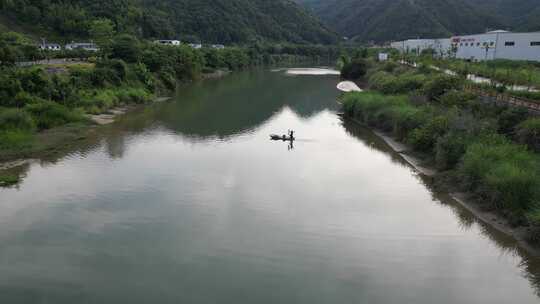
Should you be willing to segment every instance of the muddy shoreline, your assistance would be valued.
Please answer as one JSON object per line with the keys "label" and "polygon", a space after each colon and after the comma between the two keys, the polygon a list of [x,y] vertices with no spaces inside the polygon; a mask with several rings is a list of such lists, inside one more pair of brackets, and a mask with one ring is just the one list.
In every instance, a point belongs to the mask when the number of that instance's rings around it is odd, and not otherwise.
{"label": "muddy shoreline", "polygon": [[[516,227],[512,226],[506,218],[495,212],[483,210],[479,204],[473,201],[470,194],[459,192],[446,192],[452,200],[473,214],[478,220],[500,232],[513,238],[519,246],[535,257],[540,257],[540,247],[532,245],[527,241],[527,233],[530,231],[530,227],[520,226]],[[406,145],[397,141],[390,135],[386,133],[368,126],[353,118],[345,117],[344,118],[370,130],[378,137],[382,140],[408,164],[419,174],[427,177],[433,181],[438,179],[438,170],[425,165],[422,161],[409,153],[412,149]]]}

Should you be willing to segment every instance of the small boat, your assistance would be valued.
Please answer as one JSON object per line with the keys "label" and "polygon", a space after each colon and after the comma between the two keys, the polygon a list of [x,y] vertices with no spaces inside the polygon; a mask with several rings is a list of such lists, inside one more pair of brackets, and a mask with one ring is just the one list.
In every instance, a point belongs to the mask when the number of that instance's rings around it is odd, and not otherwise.
{"label": "small boat", "polygon": [[282,135],[271,134],[270,137],[271,140],[276,140],[291,141],[295,139],[295,138],[290,136]]}

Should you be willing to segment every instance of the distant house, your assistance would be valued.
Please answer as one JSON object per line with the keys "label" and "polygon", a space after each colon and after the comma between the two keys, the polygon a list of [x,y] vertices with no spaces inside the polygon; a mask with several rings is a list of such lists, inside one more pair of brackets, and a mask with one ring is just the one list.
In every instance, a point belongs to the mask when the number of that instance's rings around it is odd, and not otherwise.
{"label": "distant house", "polygon": [[388,61],[389,57],[389,54],[387,53],[380,52],[378,55],[378,61],[382,62],[384,61]]}
{"label": "distant house", "polygon": [[61,46],[59,44],[53,43],[43,43],[39,45],[39,49],[42,50],[55,51],[59,51],[61,50]]}
{"label": "distant house", "polygon": [[193,43],[189,44],[189,46],[195,49],[200,49],[202,48],[202,44],[198,44]]}
{"label": "distant house", "polygon": [[163,45],[176,46],[180,46],[181,44],[182,43],[178,40],[155,40],[154,43],[157,44]]}
{"label": "distant house", "polygon": [[67,50],[83,50],[92,52],[96,52],[99,51],[99,47],[94,43],[90,42],[83,42],[79,43],[73,42],[71,43],[66,45],[65,48]]}
{"label": "distant house", "polygon": [[219,49],[224,49],[225,47],[224,45],[218,44],[214,44],[210,46],[212,47],[210,48]]}

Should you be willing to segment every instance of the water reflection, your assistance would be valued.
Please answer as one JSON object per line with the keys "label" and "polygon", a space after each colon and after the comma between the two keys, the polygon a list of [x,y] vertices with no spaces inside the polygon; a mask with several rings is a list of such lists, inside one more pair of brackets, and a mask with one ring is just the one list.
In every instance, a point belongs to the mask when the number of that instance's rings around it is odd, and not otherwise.
{"label": "water reflection", "polygon": [[[242,302],[265,303],[453,303],[537,303],[539,263],[531,258],[510,239],[481,224],[466,210],[436,191],[369,130],[340,120],[336,115],[337,77],[285,77],[281,74],[254,71],[183,88],[175,101],[143,108],[100,130],[46,165],[32,164],[26,170],[27,178],[15,189],[0,190],[0,302],[4,303],[233,303]],[[284,132],[294,128],[298,138],[294,143],[269,141],[268,134]]]}
{"label": "water reflection", "polygon": [[[437,192],[433,186],[430,179],[422,175],[416,174],[415,175],[424,186],[430,191],[433,202],[444,206],[451,210],[459,222],[461,230],[469,230],[476,226],[480,228],[482,235],[494,243],[503,254],[515,255],[519,257],[520,261],[518,265],[522,272],[523,277],[527,278],[538,296],[540,296],[540,257],[533,257],[523,248],[516,242],[514,238],[502,232],[487,224],[478,218],[470,211],[462,206],[448,195],[449,194]],[[405,166],[409,166],[405,160],[381,139],[368,129],[348,120],[343,120],[343,126],[348,133],[369,145],[372,148],[389,156],[393,162]]]}
{"label": "water reflection", "polygon": [[[250,132],[270,119],[285,107],[289,108],[301,117],[308,118],[328,108],[328,100],[335,100],[339,93],[331,90],[320,90],[321,87],[328,87],[337,83],[337,78],[332,76],[304,77],[283,77],[283,73],[269,73],[265,71],[256,70],[245,73],[239,73],[223,79],[204,82],[182,88],[175,102],[168,104],[160,109],[158,114],[162,123],[169,129],[195,140],[204,140],[208,138],[216,138],[225,139]],[[337,104],[329,106],[337,109]]]}

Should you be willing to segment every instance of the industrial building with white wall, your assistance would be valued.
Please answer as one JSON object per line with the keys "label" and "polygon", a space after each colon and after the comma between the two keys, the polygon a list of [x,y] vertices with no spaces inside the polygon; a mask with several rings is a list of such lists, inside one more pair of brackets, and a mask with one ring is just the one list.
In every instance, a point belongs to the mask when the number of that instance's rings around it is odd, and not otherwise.
{"label": "industrial building with white wall", "polygon": [[433,49],[438,56],[445,57],[452,57],[469,60],[478,61],[500,59],[519,60],[540,61],[540,32],[522,33],[515,33],[500,30],[474,35],[455,36],[451,38],[435,39],[416,39],[394,42],[390,46],[403,52],[414,52],[418,54],[427,49]]}

